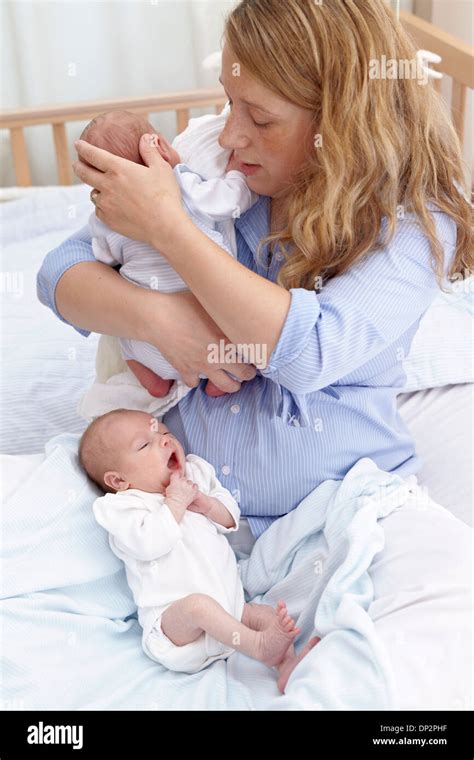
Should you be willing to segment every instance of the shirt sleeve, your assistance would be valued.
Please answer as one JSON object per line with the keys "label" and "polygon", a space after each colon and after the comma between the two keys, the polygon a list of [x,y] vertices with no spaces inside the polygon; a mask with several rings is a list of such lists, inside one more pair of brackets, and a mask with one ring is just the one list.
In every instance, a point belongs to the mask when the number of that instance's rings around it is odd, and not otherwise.
{"label": "shirt sleeve", "polygon": [[197,466],[201,475],[205,482],[205,487],[207,495],[221,501],[228,510],[234,519],[235,523],[234,527],[228,528],[219,523],[211,520],[220,533],[229,533],[239,530],[240,510],[238,503],[229,491],[220,482],[217,478],[215,470],[212,464],[196,455],[188,455],[188,460],[192,465]]}
{"label": "shirt sleeve", "polygon": [[194,209],[218,222],[238,217],[247,211],[259,197],[249,189],[244,173],[234,170],[230,171],[222,177],[204,179],[198,173],[194,172],[185,164],[178,164],[175,168],[175,174],[180,186],[184,202],[189,208]]}
{"label": "shirt sleeve", "polygon": [[[67,324],[71,324],[61,316],[56,306],[55,293],[58,282],[64,273],[74,265],[83,262],[95,262],[96,260],[93,253],[89,225],[85,226],[64,241],[56,248],[52,250],[47,254],[37,275],[37,295],[41,303],[51,309],[59,319]],[[90,331],[71,325],[76,331],[85,336],[89,335]]]}
{"label": "shirt sleeve", "polygon": [[[429,242],[425,235],[413,230],[413,226],[401,224],[389,246],[379,248],[343,274],[328,281],[320,293],[302,288],[290,288],[291,303],[282,331],[266,368],[260,373],[294,394],[308,394],[329,386],[363,365],[396,341],[421,318],[439,291],[432,263]],[[435,214],[439,238],[447,252],[453,253],[456,241],[456,229],[454,221],[444,214]],[[446,275],[449,259],[445,264]]]}
{"label": "shirt sleeve", "polygon": [[164,501],[152,510],[144,502],[138,494],[121,494],[107,494],[94,502],[93,509],[97,522],[107,530],[117,548],[138,560],[145,561],[151,561],[169,553],[181,538],[181,529],[170,510]]}
{"label": "shirt sleeve", "polygon": [[123,236],[114,232],[98,218],[94,211],[89,220],[89,227],[92,240],[92,250],[96,260],[106,264],[114,266],[123,264]]}

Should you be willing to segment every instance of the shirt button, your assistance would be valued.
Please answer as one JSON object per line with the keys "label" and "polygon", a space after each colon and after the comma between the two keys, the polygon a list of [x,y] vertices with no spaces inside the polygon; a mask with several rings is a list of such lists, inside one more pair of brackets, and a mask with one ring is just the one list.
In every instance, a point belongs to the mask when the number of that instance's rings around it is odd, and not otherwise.
{"label": "shirt button", "polygon": [[157,566],[157,562],[158,561],[154,560],[152,562],[151,560],[150,566],[153,567]]}
{"label": "shirt button", "polygon": [[235,404],[231,406],[231,412],[235,414],[239,413],[241,408],[239,404]]}
{"label": "shirt button", "polygon": [[275,256],[276,260],[278,261],[282,261],[284,257],[282,253],[280,252],[278,252]]}
{"label": "shirt button", "polygon": [[228,465],[224,465],[221,467],[221,471],[224,475],[228,475],[230,472],[231,471],[229,466]]}

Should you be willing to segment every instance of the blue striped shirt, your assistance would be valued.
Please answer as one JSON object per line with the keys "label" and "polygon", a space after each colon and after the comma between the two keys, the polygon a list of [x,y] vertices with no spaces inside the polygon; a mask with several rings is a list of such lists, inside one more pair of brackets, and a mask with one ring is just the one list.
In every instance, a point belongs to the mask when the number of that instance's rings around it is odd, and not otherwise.
{"label": "blue striped shirt", "polygon": [[[239,392],[213,399],[205,393],[205,379],[164,416],[164,422],[183,445],[185,452],[200,455],[214,466],[219,479],[235,497],[256,538],[278,517],[295,508],[317,485],[328,479],[340,480],[361,457],[370,457],[381,469],[405,476],[418,471],[421,465],[411,435],[397,410],[396,397],[406,383],[403,363],[420,320],[438,291],[427,239],[412,214],[399,221],[394,239],[341,275],[328,281],[319,293],[302,288],[290,288],[291,305],[279,339],[265,370],[259,370],[253,380],[243,383]],[[275,283],[282,260],[281,255],[268,256],[268,245],[264,247],[264,264],[256,263],[255,254],[259,240],[269,232],[270,198],[261,195],[255,205],[235,221],[239,263]],[[90,237],[86,226],[47,255],[38,276],[38,298],[58,315],[54,295],[58,279],[74,263],[94,260]],[[429,204],[445,254],[445,273],[455,249],[457,231],[453,220]]]}

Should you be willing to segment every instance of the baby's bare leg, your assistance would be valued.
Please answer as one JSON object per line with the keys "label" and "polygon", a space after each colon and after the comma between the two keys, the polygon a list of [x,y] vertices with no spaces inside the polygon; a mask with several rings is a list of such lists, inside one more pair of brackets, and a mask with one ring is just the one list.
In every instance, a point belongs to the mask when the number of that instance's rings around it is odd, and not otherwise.
{"label": "baby's bare leg", "polygon": [[135,360],[125,360],[128,366],[143,387],[154,397],[164,397],[169,391],[174,381],[172,380],[163,379],[151,370]]}
{"label": "baby's bare leg", "polygon": [[249,603],[245,603],[242,616],[242,623],[254,630],[261,631],[265,629],[272,621],[273,623],[277,611],[269,605],[265,604]]}
{"label": "baby's bare leg", "polygon": [[284,603],[280,602],[272,621],[262,630],[253,630],[244,623],[237,620],[223,609],[221,605],[212,598],[203,594],[192,594],[171,605],[163,614],[161,622],[162,630],[169,639],[179,647],[196,640],[204,630],[222,643],[270,666],[277,665],[284,657],[288,649],[299,632],[286,610]]}

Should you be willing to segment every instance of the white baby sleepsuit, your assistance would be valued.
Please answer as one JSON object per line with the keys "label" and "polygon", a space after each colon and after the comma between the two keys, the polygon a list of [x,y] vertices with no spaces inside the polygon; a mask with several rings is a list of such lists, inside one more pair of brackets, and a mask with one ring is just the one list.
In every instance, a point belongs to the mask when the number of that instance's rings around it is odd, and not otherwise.
{"label": "white baby sleepsuit", "polygon": [[[204,132],[204,145],[195,142],[196,156],[187,149],[185,144],[178,148],[187,161],[175,166],[173,170],[181,191],[183,207],[198,228],[232,256],[237,257],[237,250],[234,225],[235,219],[247,211],[258,200],[258,195],[249,189],[244,174],[235,170],[224,172],[230,152],[218,147],[217,139],[225,124],[227,113],[198,120]],[[171,293],[188,290],[187,285],[162,255],[150,245],[136,241],[114,232],[98,219],[94,211],[89,220],[93,252],[97,260],[110,265],[121,264],[120,275],[138,285],[165,293]],[[143,364],[160,376],[167,379],[179,379],[180,375],[155,346],[138,340],[120,339],[119,343],[124,360],[133,359]],[[203,164],[202,150],[212,139],[213,153],[208,153]],[[201,165],[206,173],[200,174]],[[197,130],[191,129],[191,135]]]}
{"label": "white baby sleepsuit", "polygon": [[146,654],[170,670],[193,673],[201,670],[217,659],[226,659],[234,650],[203,633],[196,641],[178,647],[161,630],[161,615],[172,603],[190,594],[197,593],[207,594],[217,601],[226,611],[240,621],[242,617],[245,600],[236,557],[225,535],[238,529],[240,514],[239,506],[229,491],[220,484],[212,465],[197,455],[187,454],[184,476],[194,481],[203,493],[219,499],[227,508],[235,520],[234,528],[227,528],[198,513],[187,510],[179,524],[166,504],[164,494],[146,492],[136,489],[105,495],[96,499],[93,509],[97,522],[108,531],[111,549],[125,564],[127,579],[137,605],[139,622],[143,629],[142,644]]}

